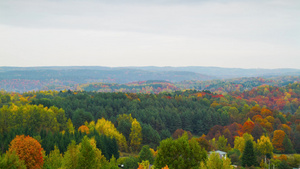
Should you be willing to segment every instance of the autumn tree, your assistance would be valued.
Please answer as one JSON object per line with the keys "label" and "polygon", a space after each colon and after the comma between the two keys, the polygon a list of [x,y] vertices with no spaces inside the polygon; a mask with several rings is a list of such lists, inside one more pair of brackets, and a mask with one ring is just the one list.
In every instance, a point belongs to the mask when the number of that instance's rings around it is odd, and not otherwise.
{"label": "autumn tree", "polygon": [[227,143],[227,137],[226,139],[223,135],[219,137],[217,143],[217,147],[219,150],[227,152],[231,149],[230,144]]}
{"label": "autumn tree", "polygon": [[203,134],[202,136],[196,139],[199,145],[207,151],[211,151],[212,149],[212,147],[208,140],[206,140],[206,136]]}
{"label": "autumn tree", "polygon": [[191,139],[192,137],[192,135],[190,131],[186,131],[182,129],[177,129],[172,135],[173,138],[176,139],[180,137],[186,132],[188,134],[188,138]]}
{"label": "autumn tree", "polygon": [[69,133],[73,133],[74,134],[75,129],[71,120],[72,119],[68,119],[67,124],[67,128]]}
{"label": "autumn tree", "polygon": [[39,142],[33,138],[29,136],[20,135],[22,136],[17,135],[11,142],[10,144],[9,151],[11,153],[15,151],[18,156],[20,160],[24,160],[25,164],[28,169],[32,169],[41,168],[43,165],[44,161],[42,153],[42,149],[43,150]]}
{"label": "autumn tree", "polygon": [[254,127],[251,133],[251,134],[254,138],[254,140],[258,140],[263,134],[264,132],[262,126],[258,123],[254,123]]}
{"label": "autumn tree", "polygon": [[273,136],[272,142],[275,149],[282,152],[284,151],[283,141],[285,137],[285,132],[281,130],[275,130]]}
{"label": "autumn tree", "polygon": [[273,116],[273,114],[270,110],[266,108],[262,108],[261,110],[261,114],[264,118],[268,116]]}
{"label": "autumn tree", "polygon": [[139,165],[138,169],[149,169],[149,165],[150,165],[149,161],[145,160],[147,161],[141,161],[143,162],[139,163]]}
{"label": "autumn tree", "polygon": [[231,164],[231,162],[229,158],[220,158],[220,155],[217,153],[212,153],[206,161],[206,163],[202,161],[200,164],[200,165],[199,169],[234,169],[234,168]]}
{"label": "autumn tree", "polygon": [[128,147],[126,139],[120,132],[118,132],[114,125],[111,121],[105,120],[103,117],[102,119],[98,119],[98,120],[95,127],[96,131],[100,134],[103,134],[111,138],[115,137],[117,141],[120,151],[128,151]]}
{"label": "autumn tree", "polygon": [[241,152],[243,152],[245,144],[245,139],[242,137],[237,136],[234,141],[234,149],[236,149],[240,151]]}
{"label": "autumn tree", "polygon": [[166,165],[166,166],[161,169],[169,169],[168,165]]}
{"label": "autumn tree", "polygon": [[265,163],[267,163],[266,159],[266,155],[268,154],[272,155],[273,151],[273,146],[271,142],[269,137],[267,136],[261,136],[261,138],[257,140],[257,145],[256,147],[259,152],[263,155],[265,156]]}
{"label": "autumn tree", "polygon": [[83,125],[79,127],[78,130],[79,131],[82,133],[90,134],[88,133],[90,133],[89,128],[85,125]]}
{"label": "autumn tree", "polygon": [[242,133],[249,133],[250,134],[254,128],[254,124],[249,118],[244,124],[242,128]]}
{"label": "autumn tree", "polygon": [[134,151],[138,151],[138,150],[140,147],[142,140],[142,129],[139,123],[135,118],[132,123],[131,132],[129,137],[130,139],[130,145]]}
{"label": "autumn tree", "polygon": [[238,135],[235,139],[234,144],[234,148],[237,149],[242,153],[243,153],[243,150],[244,152],[246,142],[249,140],[254,144],[255,144],[254,140],[251,134],[246,133],[242,135],[244,136],[242,137],[238,137]]}

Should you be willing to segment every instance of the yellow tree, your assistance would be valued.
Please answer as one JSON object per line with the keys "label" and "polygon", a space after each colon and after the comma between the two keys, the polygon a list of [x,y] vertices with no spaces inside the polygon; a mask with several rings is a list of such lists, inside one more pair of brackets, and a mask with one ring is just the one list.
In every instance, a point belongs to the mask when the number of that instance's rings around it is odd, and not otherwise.
{"label": "yellow tree", "polygon": [[273,150],[273,146],[271,142],[269,137],[267,136],[261,136],[261,138],[257,140],[257,146],[256,146],[259,152],[260,150],[261,154],[265,155],[265,163],[266,161],[266,154],[270,154],[272,155]]}
{"label": "yellow tree", "polygon": [[206,161],[207,162],[201,162],[200,165],[200,169],[232,169],[235,167],[231,166],[231,160],[228,158],[220,158],[219,154],[217,153],[212,153]]}
{"label": "yellow tree", "polygon": [[67,123],[67,127],[69,131],[69,133],[74,133],[75,131],[75,129],[72,122],[70,118],[69,118]]}
{"label": "yellow tree", "polygon": [[234,141],[234,148],[237,149],[242,153],[243,153],[245,147],[245,143],[249,140],[251,140],[251,143],[252,141],[255,146],[255,143],[252,135],[247,133],[246,133],[241,137],[237,136]]}
{"label": "yellow tree", "polygon": [[96,131],[107,136],[111,138],[115,137],[117,141],[120,151],[127,151],[128,149],[126,138],[116,129],[113,123],[103,118],[102,119],[98,119],[98,120],[95,126]]}
{"label": "yellow tree", "polygon": [[141,161],[143,162],[139,163],[139,165],[138,169],[149,169],[150,162],[147,160],[145,161]]}
{"label": "yellow tree", "polygon": [[130,145],[134,151],[138,151],[140,147],[142,140],[142,129],[139,123],[135,118],[132,123],[131,132],[129,137],[130,141]]}
{"label": "yellow tree", "polygon": [[245,143],[245,141],[243,137],[241,137],[237,136],[234,141],[234,148],[237,149],[242,153],[244,149]]}

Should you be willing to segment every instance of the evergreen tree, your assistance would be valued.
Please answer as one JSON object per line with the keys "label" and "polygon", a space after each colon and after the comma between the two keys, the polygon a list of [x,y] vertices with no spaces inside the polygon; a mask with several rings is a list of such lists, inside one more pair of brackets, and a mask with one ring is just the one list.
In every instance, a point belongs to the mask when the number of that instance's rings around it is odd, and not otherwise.
{"label": "evergreen tree", "polygon": [[77,146],[75,141],[73,139],[70,144],[68,146],[67,150],[64,155],[64,157],[62,163],[63,168],[69,169],[73,169],[77,168],[78,164],[78,157],[79,151],[78,146]]}
{"label": "evergreen tree", "polygon": [[60,168],[62,164],[62,158],[63,158],[61,154],[60,153],[59,148],[58,150],[57,146],[55,146],[54,150],[50,152],[48,156],[44,158],[46,159],[45,160],[44,167],[49,168]]}
{"label": "evergreen tree", "polygon": [[91,145],[90,141],[87,136],[85,136],[82,141],[79,151],[78,158],[78,168],[84,168],[89,169],[96,168],[96,152],[92,145]]}
{"label": "evergreen tree", "polygon": [[242,155],[242,166],[248,166],[248,167],[252,166],[256,166],[257,164],[256,156],[254,152],[253,144],[251,140],[248,140],[245,145],[245,148]]}
{"label": "evergreen tree", "polygon": [[287,154],[291,154],[296,152],[295,151],[292,144],[290,139],[289,139],[287,135],[285,135],[285,137],[283,141],[284,152]]}
{"label": "evergreen tree", "polygon": [[138,159],[134,157],[130,156],[126,158],[123,164],[124,164],[124,169],[134,169],[138,168]]}
{"label": "evergreen tree", "polygon": [[289,169],[292,167],[289,167],[288,163],[284,160],[279,164],[278,169]]}

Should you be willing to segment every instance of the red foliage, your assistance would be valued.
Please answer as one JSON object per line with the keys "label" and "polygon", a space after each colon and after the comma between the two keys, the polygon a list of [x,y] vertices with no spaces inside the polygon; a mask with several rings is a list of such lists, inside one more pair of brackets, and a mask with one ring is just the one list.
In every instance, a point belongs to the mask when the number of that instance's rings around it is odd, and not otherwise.
{"label": "red foliage", "polygon": [[241,134],[247,133],[251,134],[252,131],[254,127],[254,123],[250,120],[247,120],[244,124],[241,131],[243,133]]}
{"label": "red foliage", "polygon": [[217,138],[222,135],[224,128],[223,127],[219,125],[216,125],[212,127],[208,133],[207,136],[209,139],[216,138]]}
{"label": "red foliage", "polygon": [[230,132],[233,137],[238,136],[239,136],[239,132],[242,128],[242,125],[235,122],[231,124],[225,127],[228,128]]}
{"label": "red foliage", "polygon": [[205,134],[204,136],[203,134],[202,136],[196,139],[199,144],[201,147],[202,148],[203,148],[207,151],[211,151],[212,150],[212,146],[206,138]]}
{"label": "red foliage", "polygon": [[263,108],[261,110],[261,114],[264,118],[268,116],[273,116],[273,111],[272,113],[269,109]]}

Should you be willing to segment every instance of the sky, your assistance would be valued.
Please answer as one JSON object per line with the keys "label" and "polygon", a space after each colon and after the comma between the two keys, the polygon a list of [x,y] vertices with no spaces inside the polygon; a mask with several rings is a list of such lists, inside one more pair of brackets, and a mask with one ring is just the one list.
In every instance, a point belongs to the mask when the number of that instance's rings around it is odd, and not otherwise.
{"label": "sky", "polygon": [[300,69],[300,0],[177,0],[25,0],[0,0],[0,66],[107,66],[111,67],[128,66],[206,66],[244,68],[295,68]]}

